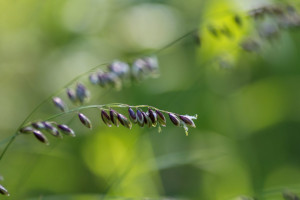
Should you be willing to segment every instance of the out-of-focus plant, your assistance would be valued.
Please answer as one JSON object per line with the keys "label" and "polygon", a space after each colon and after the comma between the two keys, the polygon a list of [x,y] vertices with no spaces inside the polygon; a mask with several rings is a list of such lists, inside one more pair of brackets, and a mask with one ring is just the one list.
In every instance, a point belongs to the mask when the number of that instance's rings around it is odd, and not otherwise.
{"label": "out-of-focus plant", "polygon": [[[91,96],[87,86],[79,81],[79,78],[88,75],[89,82],[93,85],[109,89],[114,88],[121,89],[124,82],[136,81],[139,82],[148,77],[156,77],[159,73],[158,61],[156,56],[142,56],[130,64],[117,60],[107,64],[107,69],[100,69],[98,66],[74,79],[58,92],[52,95],[34,109],[17,129],[16,133],[11,137],[0,156],[0,161],[17,136],[23,134],[33,135],[42,143],[49,144],[46,133],[62,139],[63,135],[71,136],[75,136],[75,131],[67,124],[63,124],[56,120],[56,118],[70,114],[77,115],[80,123],[87,128],[92,129],[92,120],[83,112],[88,109],[97,109],[104,124],[110,127],[115,124],[118,128],[119,124],[131,130],[134,123],[141,127],[158,127],[159,133],[162,127],[166,126],[167,121],[164,114],[168,115],[172,124],[184,128],[186,135],[188,135],[188,127],[196,127],[194,120],[197,119],[197,115],[193,116],[174,113],[169,111],[162,110],[150,105],[129,105],[121,103],[114,103],[97,105],[91,105],[87,104]],[[189,36],[195,36],[195,42],[200,46],[210,45],[213,53],[211,58],[213,61],[217,60],[220,66],[224,68],[232,66],[237,56],[237,50],[241,49],[246,52],[259,52],[265,43],[275,40],[281,32],[286,29],[295,29],[300,27],[300,16],[295,8],[290,5],[271,5],[257,8],[245,13],[235,13],[220,21],[214,20],[204,22],[199,29],[196,29],[188,33],[152,54],[158,54],[164,49]],[[28,121],[30,118],[40,106],[52,100],[53,103],[61,112],[43,119]],[[65,103],[59,95],[61,91],[65,91],[65,95],[72,104],[74,108],[69,108],[68,103]],[[284,192],[283,197],[286,199],[299,199],[296,195]],[[9,195],[8,191],[0,184],[0,193],[4,195]],[[239,197],[239,199],[252,199],[247,197]]]}

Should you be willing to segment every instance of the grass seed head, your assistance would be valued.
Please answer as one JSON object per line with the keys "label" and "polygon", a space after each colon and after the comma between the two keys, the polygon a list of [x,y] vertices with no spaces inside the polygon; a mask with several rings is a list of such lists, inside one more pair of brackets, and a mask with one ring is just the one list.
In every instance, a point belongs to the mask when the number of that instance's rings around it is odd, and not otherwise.
{"label": "grass seed head", "polygon": [[151,120],[152,124],[152,126],[156,127],[157,123],[157,116],[156,112],[155,112],[151,109],[149,107],[148,111],[148,115]]}
{"label": "grass seed head", "polygon": [[87,117],[83,114],[82,113],[78,113],[78,116],[80,120],[83,125],[90,129],[92,129],[92,124],[90,120],[87,118],[89,117]]}
{"label": "grass seed head", "polygon": [[89,79],[91,83],[91,84],[95,85],[99,84],[99,79],[97,74],[95,73],[93,73],[89,75]]}
{"label": "grass seed head", "polygon": [[136,114],[130,106],[128,109],[129,116],[129,120],[130,119],[132,123],[137,123],[137,115]]}
{"label": "grass seed head", "polygon": [[85,86],[83,84],[79,83],[78,82],[76,89],[76,96],[80,103],[84,103],[85,100],[89,97],[89,93]]}
{"label": "grass seed head", "polygon": [[38,121],[36,122],[31,123],[31,125],[36,129],[40,129],[38,130],[42,129],[45,129],[45,127],[43,123],[44,122]]}
{"label": "grass seed head", "polygon": [[69,99],[72,103],[76,103],[77,101],[76,94],[74,90],[69,88],[67,88],[66,92]]}
{"label": "grass seed head", "polygon": [[194,128],[196,127],[192,119],[196,119],[196,117],[185,115],[181,115],[179,116],[183,123]]}
{"label": "grass seed head", "polygon": [[161,112],[157,110],[155,110],[155,111],[157,115],[158,123],[159,121],[160,125],[165,127],[166,125],[166,119],[162,112]]}
{"label": "grass seed head", "polygon": [[75,132],[70,128],[66,125],[64,124],[61,124],[57,125],[57,128],[63,132],[64,134],[69,135],[73,137],[75,137]]}
{"label": "grass seed head", "polygon": [[108,66],[108,70],[113,73],[117,75],[117,76],[122,78],[122,77],[126,76],[129,72],[129,65],[127,63],[119,61],[114,61],[113,63]]}
{"label": "grass seed head", "polygon": [[65,104],[62,99],[58,97],[54,97],[52,100],[55,106],[61,110],[63,113],[66,109],[66,108]]}
{"label": "grass seed head", "polygon": [[101,111],[101,117],[103,122],[109,127],[113,126],[112,125],[112,122],[110,118],[110,117],[106,111],[102,110]]}
{"label": "grass seed head", "polygon": [[48,140],[44,134],[38,130],[34,130],[33,133],[36,138],[41,142],[46,144],[47,146],[49,144]]}
{"label": "grass seed head", "polygon": [[33,133],[33,132],[35,129],[30,126],[26,126],[28,127],[24,127],[19,130],[20,132],[26,134]]}
{"label": "grass seed head", "polygon": [[110,119],[113,124],[118,127],[119,125],[118,116],[117,118],[118,114],[115,110],[111,109],[110,110]]}
{"label": "grass seed head", "polygon": [[123,115],[119,113],[118,112],[118,116],[117,114],[118,119],[123,126],[129,129],[133,128],[132,127],[132,123]]}
{"label": "grass seed head", "polygon": [[43,121],[45,122],[41,122],[43,123],[45,128],[47,132],[56,137],[62,137],[60,133],[57,128],[53,126],[50,122],[46,121]]}
{"label": "grass seed head", "polygon": [[180,126],[180,121],[178,117],[174,114],[173,113],[169,113],[169,117],[172,122],[175,126]]}
{"label": "grass seed head", "polygon": [[136,112],[137,116],[137,121],[140,127],[143,127],[144,125],[144,118],[142,113],[138,108],[137,110],[137,114]]}
{"label": "grass seed head", "polygon": [[11,195],[9,194],[6,188],[4,188],[1,184],[0,187],[0,194],[7,196]]}
{"label": "grass seed head", "polygon": [[152,122],[147,113],[143,112],[142,113],[144,120],[144,124],[147,125],[149,126],[147,127],[151,127],[152,126]]}

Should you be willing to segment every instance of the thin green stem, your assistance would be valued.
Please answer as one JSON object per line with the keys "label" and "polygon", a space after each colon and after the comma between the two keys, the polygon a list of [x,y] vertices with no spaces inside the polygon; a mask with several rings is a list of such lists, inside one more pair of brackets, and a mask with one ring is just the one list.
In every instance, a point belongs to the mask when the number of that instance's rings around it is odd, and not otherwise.
{"label": "thin green stem", "polygon": [[185,34],[184,35],[180,37],[168,44],[154,52],[151,54],[157,54],[166,49],[172,46],[185,38],[197,32],[198,30],[199,29],[194,29],[190,31]]}

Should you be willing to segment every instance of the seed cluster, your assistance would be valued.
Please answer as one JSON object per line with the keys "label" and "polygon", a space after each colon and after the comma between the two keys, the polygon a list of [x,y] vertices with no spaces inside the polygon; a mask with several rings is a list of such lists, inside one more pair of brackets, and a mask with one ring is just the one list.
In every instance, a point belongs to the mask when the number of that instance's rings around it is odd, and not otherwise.
{"label": "seed cluster", "polygon": [[[237,26],[227,25],[225,21],[221,26],[217,23],[211,22],[205,26],[203,30],[206,30],[211,36],[217,40],[226,39],[230,41],[230,43],[235,42],[237,48],[247,52],[253,52],[257,53],[261,51],[268,44],[276,39],[278,39],[281,33],[286,30],[291,30],[300,29],[300,15],[298,11],[293,6],[289,5],[270,5],[253,9],[246,13],[242,13],[236,14],[232,16],[232,21]],[[226,59],[226,57],[231,56],[229,51],[225,53],[221,53],[214,57],[220,67],[224,68],[231,67],[234,65],[233,59]],[[250,21],[250,23],[252,27],[251,31],[240,40],[235,34],[237,28],[240,29],[246,27],[246,21]],[[203,39],[203,35],[199,32],[195,37],[195,42],[200,46]],[[234,40],[236,36],[236,42]]]}
{"label": "seed cluster", "polygon": [[[103,122],[110,128],[113,124],[118,127],[120,122],[124,127],[131,129],[132,128],[132,124],[136,124],[140,126],[141,127],[157,127],[158,125],[160,131],[161,127],[166,127],[166,119],[162,111],[160,111],[156,109],[154,110],[150,108],[145,112],[140,108],[137,107],[136,111],[133,110],[132,107],[128,107],[128,118],[123,115],[112,109],[109,109],[109,111],[107,111],[103,109],[101,111],[101,117]],[[181,115],[169,112],[166,112],[169,116],[171,122],[176,126],[180,126],[184,127],[186,133],[188,136],[188,126],[191,127],[195,128],[196,127],[194,123],[193,119],[197,119],[197,116]]]}
{"label": "seed cluster", "polygon": [[[197,116],[181,115],[173,113],[166,111],[162,111],[155,108],[149,106],[147,111],[143,111],[141,107],[137,106],[125,106],[129,108],[128,109],[127,118],[126,116],[111,108],[106,109],[109,106],[93,106],[100,109],[101,113],[101,118],[104,124],[110,127],[114,126],[119,127],[120,124],[126,128],[131,129],[134,124],[136,124],[141,127],[158,127],[161,132],[161,127],[165,127],[167,123],[164,113],[168,114],[171,122],[176,126],[180,126],[184,128],[187,136],[188,134],[188,126],[194,128],[196,127],[194,123],[193,119],[197,119]],[[52,121],[35,121],[24,127],[19,130],[20,133],[25,134],[33,134],[41,143],[49,144],[48,140],[44,133],[48,133],[58,138],[62,138],[62,134],[75,137],[75,132],[69,126]],[[82,125],[92,130],[92,122],[87,116],[80,112],[78,112],[78,118]],[[114,107],[119,108],[124,106],[124,104],[115,104]]]}
{"label": "seed cluster", "polygon": [[66,135],[69,135],[74,137],[75,135],[74,131],[71,128],[64,124],[57,124],[56,122],[44,121],[36,121],[38,122],[33,122],[28,126],[26,126],[20,129],[19,132],[25,134],[33,134],[39,141],[48,145],[49,143],[47,138],[44,134],[43,132],[46,132],[56,137],[62,138],[62,133]]}
{"label": "seed cluster", "polygon": [[93,73],[90,74],[89,77],[90,82],[94,85],[98,85],[102,87],[108,87],[121,88],[122,84],[123,81],[127,79],[131,78],[135,80],[141,80],[149,76],[152,76],[158,73],[159,68],[157,59],[154,55],[150,57],[145,57],[136,59],[133,63],[131,68],[129,64],[117,60],[108,65],[106,71],[100,71]]}
{"label": "seed cluster", "polygon": [[[157,57],[153,56],[148,56],[150,57],[145,57],[136,59],[133,63],[131,68],[127,63],[119,61],[115,61],[108,65],[106,71],[100,71],[89,74],[89,80],[92,85],[98,85],[102,87],[108,87],[121,88],[123,81],[131,79],[139,81],[149,76],[153,76],[157,75],[159,71],[159,67]],[[89,100],[90,96],[90,93],[86,86],[81,83],[77,83],[76,88],[67,88],[66,93],[69,100],[75,105],[81,105]],[[54,104],[57,108],[63,112],[67,111],[67,107],[63,100],[59,97],[53,97],[52,100]]]}
{"label": "seed cluster", "polygon": [[[259,36],[263,39],[273,39],[277,37],[280,33],[281,28],[282,29],[289,29],[300,28],[300,15],[294,7],[290,5],[286,5],[288,6],[265,6],[249,11],[248,14],[251,18],[255,20],[256,28],[256,30]],[[253,50],[253,51],[257,50],[256,45]],[[241,47],[243,48],[243,46],[247,48],[245,44]],[[248,49],[244,49],[249,51],[249,46]]]}
{"label": "seed cluster", "polygon": [[82,83],[78,83],[75,89],[69,88],[67,88],[66,92],[69,99],[73,104],[82,104],[88,100],[90,96],[90,92],[87,89]]}

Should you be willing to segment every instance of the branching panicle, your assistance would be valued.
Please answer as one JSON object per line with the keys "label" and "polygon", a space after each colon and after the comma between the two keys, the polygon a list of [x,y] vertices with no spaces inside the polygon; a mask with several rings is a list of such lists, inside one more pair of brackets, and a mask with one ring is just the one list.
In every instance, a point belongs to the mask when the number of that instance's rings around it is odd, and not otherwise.
{"label": "branching panicle", "polygon": [[[167,123],[165,117],[163,113],[168,114],[172,123],[176,126],[182,126],[185,130],[186,134],[188,134],[188,126],[195,128],[195,124],[193,120],[198,118],[197,116],[181,115],[167,111],[161,110],[148,105],[132,106],[126,104],[122,104],[114,103],[116,104],[95,105],[76,107],[78,108],[61,113],[55,115],[50,117],[44,121],[39,121],[33,122],[19,129],[19,133],[25,134],[32,133],[41,143],[49,144],[49,143],[44,133],[48,133],[54,136],[58,137],[62,137],[61,133],[71,136],[75,137],[75,131],[65,124],[61,124],[57,122],[53,121],[49,121],[49,119],[54,119],[57,117],[68,114],[78,112],[78,117],[81,123],[84,126],[91,129],[92,128],[92,124],[89,118],[85,115],[79,111],[84,109],[95,108],[99,108],[101,111],[100,115],[103,123],[109,127],[113,124],[117,127],[119,127],[119,124],[129,129],[131,129],[133,125],[137,123],[140,127],[146,127],[150,128],[158,125],[159,133],[161,129],[161,126],[165,127]],[[126,107],[128,110],[128,115],[120,113],[117,109]],[[146,112],[142,110],[143,106],[148,108]],[[136,112],[132,109],[136,107]]]}

